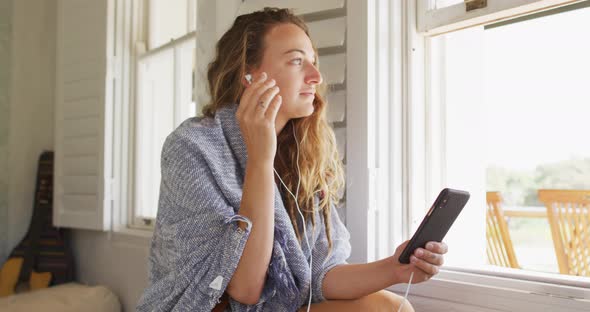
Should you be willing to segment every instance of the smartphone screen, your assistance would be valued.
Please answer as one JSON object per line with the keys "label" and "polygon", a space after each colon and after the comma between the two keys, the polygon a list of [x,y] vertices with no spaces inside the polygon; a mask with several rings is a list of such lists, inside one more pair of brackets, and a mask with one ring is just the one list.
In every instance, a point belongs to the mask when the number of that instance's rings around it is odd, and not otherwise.
{"label": "smartphone screen", "polygon": [[410,262],[410,257],[417,248],[424,248],[426,244],[431,241],[441,242],[448,231],[469,199],[470,194],[465,191],[446,188],[439,193],[437,198],[429,210],[408,244],[401,254],[399,259],[400,263],[406,264]]}

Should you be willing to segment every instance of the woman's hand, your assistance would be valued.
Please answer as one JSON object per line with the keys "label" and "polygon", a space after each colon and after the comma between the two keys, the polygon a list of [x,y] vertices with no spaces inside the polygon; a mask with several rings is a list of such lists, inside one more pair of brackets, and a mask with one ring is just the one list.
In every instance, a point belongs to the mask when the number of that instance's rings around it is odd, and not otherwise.
{"label": "woman's hand", "polygon": [[403,264],[399,262],[399,257],[409,241],[407,241],[396,248],[396,250],[393,256],[394,266],[393,275],[396,283],[408,283],[412,272],[414,272],[412,283],[418,283],[426,281],[438,273],[444,262],[443,255],[447,253],[449,247],[444,243],[440,242],[428,242],[426,245],[426,249],[418,247],[410,257],[410,264]]}
{"label": "woman's hand", "polygon": [[275,123],[276,117],[283,100],[279,94],[279,89],[274,79],[267,79],[267,74],[263,72],[259,76],[254,78],[254,82],[247,86],[240,100],[236,115],[248,153],[248,159],[258,162],[267,162],[274,163],[277,145],[277,137]]}

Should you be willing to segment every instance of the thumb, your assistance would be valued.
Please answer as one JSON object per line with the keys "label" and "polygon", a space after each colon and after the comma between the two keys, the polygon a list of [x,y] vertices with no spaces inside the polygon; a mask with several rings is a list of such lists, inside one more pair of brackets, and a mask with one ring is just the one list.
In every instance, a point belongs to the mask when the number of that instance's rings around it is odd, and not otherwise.
{"label": "thumb", "polygon": [[396,248],[396,253],[401,253],[406,246],[408,245],[409,241],[410,240],[407,240],[405,241]]}
{"label": "thumb", "polygon": [[397,247],[393,256],[394,257],[396,262],[398,262],[401,255],[404,249],[405,249],[409,242],[409,240],[407,240],[401,244]]}

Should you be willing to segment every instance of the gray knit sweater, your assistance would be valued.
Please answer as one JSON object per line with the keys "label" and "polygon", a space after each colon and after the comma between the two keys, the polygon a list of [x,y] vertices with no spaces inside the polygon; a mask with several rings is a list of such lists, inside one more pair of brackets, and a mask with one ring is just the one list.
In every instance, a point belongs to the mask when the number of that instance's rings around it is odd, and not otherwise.
{"label": "gray knit sweater", "polygon": [[[235,116],[237,105],[231,104],[219,110],[214,118],[189,118],[168,136],[164,144],[161,157],[161,183],[158,214],[149,257],[149,283],[137,306],[137,311],[211,311],[224,292],[236,268],[253,225],[247,218],[238,214],[241,200],[247,157],[247,150]],[[331,230],[333,249],[329,254],[322,214],[316,213],[316,227],[314,233],[310,221],[307,226],[309,242],[313,248],[312,277],[310,282],[309,269],[310,251],[304,239],[299,243],[277,186],[275,184],[275,220],[274,243],[266,281],[259,302],[254,305],[245,305],[231,299],[227,311],[295,311],[306,303],[309,297],[309,288],[312,287],[312,302],[323,302],[322,283],[326,272],[337,265],[345,263],[350,254],[349,234],[332,205],[331,209]],[[248,225],[245,231],[236,225],[238,220],[245,221]],[[318,201],[317,197],[314,203],[317,207]]]}

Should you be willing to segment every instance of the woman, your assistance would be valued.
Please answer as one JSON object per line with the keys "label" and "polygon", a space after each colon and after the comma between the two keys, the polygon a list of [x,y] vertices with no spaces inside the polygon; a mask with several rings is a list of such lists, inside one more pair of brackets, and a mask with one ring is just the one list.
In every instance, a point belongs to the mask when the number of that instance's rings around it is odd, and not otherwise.
{"label": "woman", "polygon": [[[338,216],[336,209],[344,179],[333,132],[326,121],[326,103],[322,95],[323,81],[317,66],[317,54],[309,37],[306,25],[288,10],[266,8],[262,11],[239,16],[217,44],[216,59],[209,65],[208,78],[212,101],[203,110],[204,117],[188,119],[167,138],[162,150],[162,177],[158,215],[151,247],[149,285],[139,302],[138,310],[219,311],[306,311],[310,302],[312,311],[396,311],[403,298],[382,289],[397,283],[407,283],[413,273],[413,282],[424,282],[437,273],[447,249],[444,243],[430,243],[427,249],[418,249],[408,265],[397,262],[404,242],[391,257],[369,264],[346,264],[350,253],[349,234]],[[409,303],[404,303],[404,311],[414,311]],[[254,77],[251,85],[246,77]]]}

